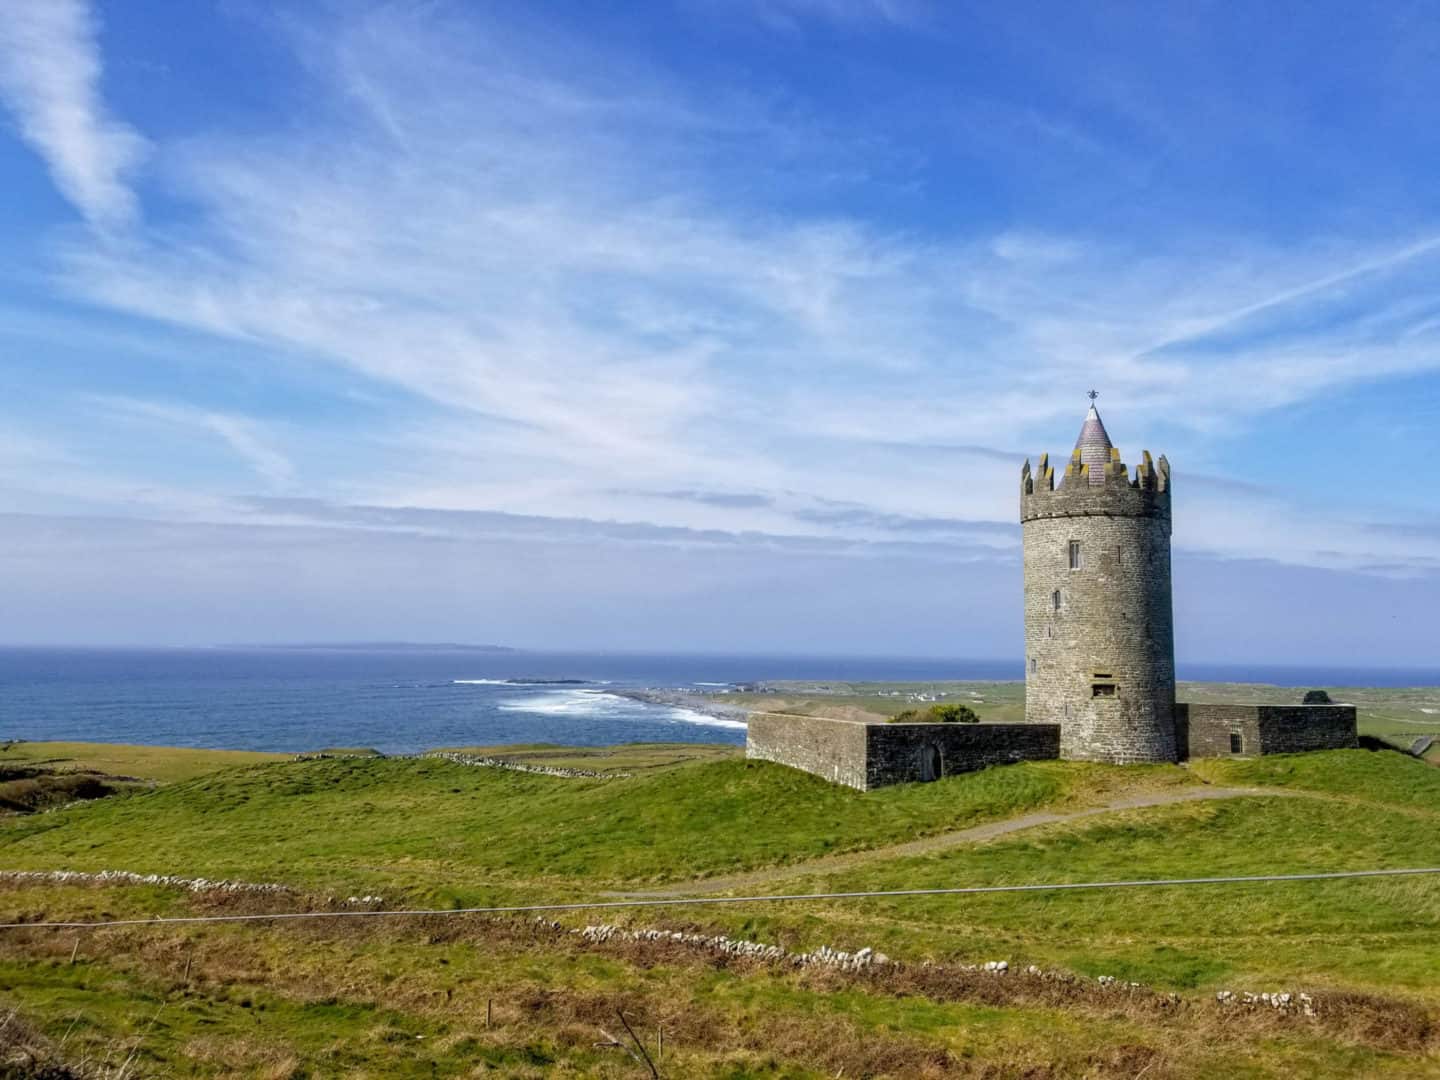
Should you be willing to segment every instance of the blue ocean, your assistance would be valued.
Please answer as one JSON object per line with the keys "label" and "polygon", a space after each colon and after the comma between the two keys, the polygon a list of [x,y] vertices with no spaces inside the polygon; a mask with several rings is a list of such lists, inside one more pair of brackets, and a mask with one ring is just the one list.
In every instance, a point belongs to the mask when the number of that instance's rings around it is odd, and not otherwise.
{"label": "blue ocean", "polygon": [[[970,660],[444,651],[347,651],[244,649],[117,650],[0,648],[0,739],[99,741],[289,752],[339,746],[403,753],[438,747],[531,742],[598,745],[637,741],[744,742],[744,723],[680,707],[633,702],[615,691],[646,688],[707,690],[766,679],[883,680],[1019,679],[1024,675],[1018,662]],[[1301,686],[1440,685],[1437,671],[1270,668],[1240,665],[1182,665],[1181,678]]]}

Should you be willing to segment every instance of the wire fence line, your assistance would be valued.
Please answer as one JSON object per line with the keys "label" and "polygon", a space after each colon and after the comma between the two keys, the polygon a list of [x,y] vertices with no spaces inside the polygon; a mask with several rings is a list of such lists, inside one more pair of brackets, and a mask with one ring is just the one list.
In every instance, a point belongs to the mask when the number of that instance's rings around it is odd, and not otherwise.
{"label": "wire fence line", "polygon": [[1130,880],[1070,883],[1047,883],[740,896],[671,897],[440,909],[278,912],[274,913],[63,921],[0,922],[0,931],[27,929],[95,929],[111,927],[223,923],[271,922],[288,920],[517,914],[629,908],[645,908],[832,900],[971,895],[1285,882],[1301,882],[1440,874],[1440,867],[1431,867],[1286,874]]}

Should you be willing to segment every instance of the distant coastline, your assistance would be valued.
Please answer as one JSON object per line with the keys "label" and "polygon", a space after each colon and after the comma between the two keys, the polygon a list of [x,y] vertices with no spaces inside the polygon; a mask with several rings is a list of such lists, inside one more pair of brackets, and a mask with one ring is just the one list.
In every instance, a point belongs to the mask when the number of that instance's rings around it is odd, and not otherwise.
{"label": "distant coastline", "polygon": [[521,651],[512,647],[490,644],[393,642],[376,642],[252,643],[228,643],[212,646],[217,649],[298,652],[371,652],[472,653],[499,654],[516,653]]}

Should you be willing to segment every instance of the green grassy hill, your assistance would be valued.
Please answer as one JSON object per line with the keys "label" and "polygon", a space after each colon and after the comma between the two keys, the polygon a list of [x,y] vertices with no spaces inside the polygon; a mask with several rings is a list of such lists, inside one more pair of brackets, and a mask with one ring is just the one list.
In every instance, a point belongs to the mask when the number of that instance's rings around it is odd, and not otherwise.
{"label": "green grassy hill", "polygon": [[880,846],[1044,807],[1084,801],[1107,793],[1198,782],[1180,770],[1161,768],[1120,769],[1039,761],[980,773],[935,785],[903,785],[863,794],[797,771],[727,755],[719,761],[685,763],[625,778],[565,779],[456,764],[442,759],[343,758],[276,762],[212,773],[143,794],[12,823],[0,831],[0,857],[10,869],[127,869],[143,873],[173,872],[180,863],[186,875],[291,882],[310,888],[445,894],[477,903],[526,887],[563,888],[652,884],[812,858],[833,852]]}
{"label": "green grassy hill", "polygon": [[[270,924],[0,934],[0,1004],[14,1004],[36,1045],[66,1041],[65,1056],[130,1045],[151,1076],[468,1076],[487,1066],[500,1075],[649,1075],[598,1033],[616,1033],[618,1007],[647,1033],[667,1027],[666,1076],[975,1075],[1001,1076],[1440,1075],[1440,878],[1071,893],[902,898],[604,912],[610,923],[714,931],[799,949],[876,947],[907,963],[906,975],[854,976],[768,965],[662,946],[593,945],[523,918]],[[0,819],[0,869],[112,869],[286,883],[315,896],[382,893],[387,905],[468,906],[511,901],[609,899],[617,893],[772,868],[780,891],[800,892],[1440,865],[1440,771],[1396,753],[1353,751],[1166,768],[1030,763],[864,794],[714,748],[622,748],[606,751],[537,747],[504,751],[518,759],[629,771],[601,779],[559,778],[431,760],[357,758],[241,764],[55,813]],[[152,886],[47,886],[0,883],[0,912],[11,918],[170,914],[292,907],[303,898],[204,895]],[[1121,996],[952,972],[954,965],[996,960],[1146,983],[1145,996]],[[1218,989],[1313,991],[1332,1003],[1315,1019],[1222,1011],[1212,1000]],[[888,852],[895,844],[1043,810],[1061,820],[921,855]],[[1244,785],[1260,794],[1063,817],[1143,793],[1162,796]]]}
{"label": "green grassy hill", "polygon": [[0,765],[22,765],[41,766],[59,771],[70,770],[94,771],[166,782],[188,779],[221,769],[261,762],[286,760],[289,755],[248,751],[214,750],[117,744],[44,741],[37,742],[16,741],[0,744]]}

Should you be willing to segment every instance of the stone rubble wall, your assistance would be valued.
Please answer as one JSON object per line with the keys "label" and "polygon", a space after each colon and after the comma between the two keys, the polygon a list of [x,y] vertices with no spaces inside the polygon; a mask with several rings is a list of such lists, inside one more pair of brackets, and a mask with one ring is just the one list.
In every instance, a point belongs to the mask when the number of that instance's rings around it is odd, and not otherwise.
{"label": "stone rubble wall", "polygon": [[589,925],[576,929],[541,919],[558,932],[577,934],[588,942],[600,944],[614,940],[633,942],[671,942],[702,951],[733,956],[742,956],[763,961],[784,962],[797,966],[824,966],[847,970],[854,970],[891,963],[887,956],[867,947],[852,953],[821,946],[810,952],[793,953],[778,945],[770,945],[730,938],[724,935],[707,935],[687,932],[646,929],[631,929],[610,924]]}
{"label": "stone rubble wall", "polygon": [[[653,929],[635,929],[609,924],[596,924],[577,929],[538,916],[535,920],[557,933],[580,936],[587,943],[602,944],[614,941],[672,943],[710,954],[742,957],[800,967],[815,966],[851,971],[879,968],[901,968],[906,965],[868,947],[851,952],[823,946],[796,954],[780,946],[715,935]],[[1220,1005],[1254,1008],[1263,1007],[1282,1012],[1295,1012],[1314,1017],[1314,998],[1304,992],[1238,992],[1223,989],[1214,995]],[[1091,984],[1101,990],[1154,993],[1138,981],[1125,981],[1105,974],[1092,978],[1070,972],[1044,969],[1030,964],[1019,973],[1032,978],[1080,986]],[[953,970],[1003,977],[1013,970],[1008,960],[996,960],[975,964],[942,965]],[[942,967],[929,960],[921,962],[920,967]],[[1173,992],[1164,996],[1177,1003],[1181,996]]]}
{"label": "stone rubble wall", "polygon": [[413,756],[419,758],[437,758],[461,765],[496,768],[532,774],[564,778],[608,779],[615,778],[630,778],[632,773],[613,771],[608,772],[574,768],[532,764],[497,758],[449,752],[427,752]]}
{"label": "stone rubble wall", "polygon": [[581,778],[596,779],[629,778],[633,775],[627,772],[613,771],[606,772],[583,769],[533,764],[486,756],[440,751],[428,751],[423,753],[389,755],[312,752],[294,754],[291,761],[339,760],[383,760],[414,760],[435,758],[466,766],[484,767],[563,778]]}
{"label": "stone rubble wall", "polygon": [[[0,870],[0,881],[18,884],[43,884],[101,886],[125,886],[156,885],[199,893],[214,892],[298,896],[300,890],[278,883],[258,883],[224,879],[191,878],[176,875],[142,874],[128,871],[106,870],[95,872],[69,871],[24,871]],[[381,896],[368,894],[363,896],[349,896],[338,902],[349,904],[378,905],[384,903]]]}
{"label": "stone rubble wall", "polygon": [[[739,957],[800,967],[821,967],[853,972],[875,968],[901,967],[905,964],[867,946],[851,952],[822,945],[808,951],[792,952],[782,946],[731,938],[726,935],[652,929],[636,929],[610,924],[592,924],[577,928],[537,915],[534,921],[556,933],[576,936],[589,943],[602,945],[613,941],[669,943],[712,954]],[[299,890],[277,883],[255,883],[107,870],[98,872],[58,871],[0,871],[0,880],[22,884],[157,885],[199,892],[219,891],[299,896]],[[1221,1004],[1254,1008],[1262,1006],[1283,1012],[1297,1011],[1313,1017],[1313,1000],[1308,994],[1293,992],[1235,992],[1222,989],[1214,997]],[[1031,964],[1023,969],[1024,976],[1075,985],[1092,983],[1099,989],[1148,992],[1142,984],[1106,975],[1091,978],[1070,972],[1045,970]],[[946,965],[955,970],[1003,977],[1012,970],[1008,960],[993,960],[978,964]],[[349,896],[340,903],[377,907],[384,902],[379,895]],[[933,961],[925,960],[920,967],[938,967]],[[1169,993],[1168,1000],[1179,1001],[1179,994]]]}

